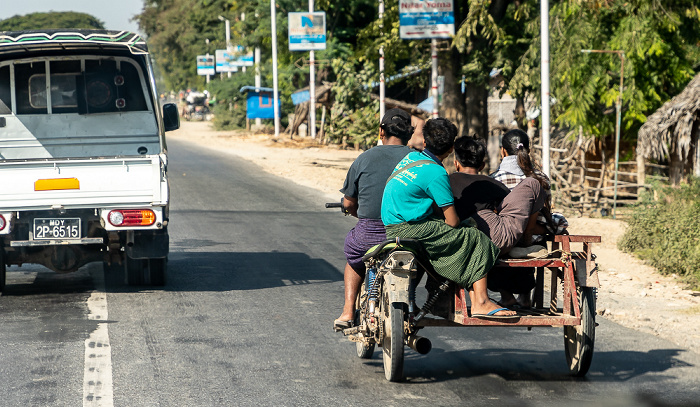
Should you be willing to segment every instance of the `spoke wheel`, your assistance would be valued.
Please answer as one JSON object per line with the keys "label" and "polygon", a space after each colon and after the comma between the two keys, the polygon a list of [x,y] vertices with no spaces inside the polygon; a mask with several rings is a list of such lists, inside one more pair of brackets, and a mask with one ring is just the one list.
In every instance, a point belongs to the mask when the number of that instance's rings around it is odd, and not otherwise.
{"label": "spoke wheel", "polygon": [[[355,322],[355,326],[359,326],[363,323],[363,319],[366,318],[366,308],[363,312],[363,306],[365,306],[367,301],[366,288],[364,282],[361,286],[361,290],[357,297],[356,302]],[[356,342],[356,352],[358,357],[362,359],[369,359],[373,356],[375,348],[375,341],[371,338],[362,338],[365,340]],[[361,303],[363,298],[365,303]]]}
{"label": "spoke wheel", "polygon": [[592,359],[594,347],[595,333],[595,316],[596,308],[595,289],[591,287],[578,287],[577,292],[581,317],[581,326],[564,326],[565,352],[570,372],[573,376],[581,377],[585,376],[589,369]]}
{"label": "spoke wheel", "polygon": [[385,295],[381,312],[384,335],[382,341],[384,370],[386,379],[392,382],[397,382],[403,380],[404,350],[404,309],[402,303],[388,303],[388,295]]}

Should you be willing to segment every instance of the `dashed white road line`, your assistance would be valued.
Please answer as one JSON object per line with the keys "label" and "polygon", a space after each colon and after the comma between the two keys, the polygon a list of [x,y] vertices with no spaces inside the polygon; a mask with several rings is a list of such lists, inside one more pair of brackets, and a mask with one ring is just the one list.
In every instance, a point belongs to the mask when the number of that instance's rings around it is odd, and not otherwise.
{"label": "dashed white road line", "polygon": [[[89,407],[97,406],[104,407],[113,407],[113,394],[111,349],[109,339],[107,322],[97,323],[97,328],[91,333],[85,343],[84,375],[83,386],[83,407]],[[104,273],[100,264],[88,266],[93,268],[91,273],[95,282],[96,288],[87,301],[89,320],[108,321],[107,300],[105,290]]]}

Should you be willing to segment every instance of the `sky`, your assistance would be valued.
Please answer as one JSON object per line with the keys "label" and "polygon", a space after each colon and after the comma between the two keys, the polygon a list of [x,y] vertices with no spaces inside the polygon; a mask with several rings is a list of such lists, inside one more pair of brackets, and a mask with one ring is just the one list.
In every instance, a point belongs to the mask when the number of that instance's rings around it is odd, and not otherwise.
{"label": "sky", "polygon": [[24,15],[35,12],[62,11],[72,11],[90,14],[103,22],[106,29],[115,30],[121,30],[138,31],[138,26],[136,22],[129,21],[133,16],[140,13],[143,7],[143,0],[0,0],[2,4],[0,7],[0,21],[16,15]]}

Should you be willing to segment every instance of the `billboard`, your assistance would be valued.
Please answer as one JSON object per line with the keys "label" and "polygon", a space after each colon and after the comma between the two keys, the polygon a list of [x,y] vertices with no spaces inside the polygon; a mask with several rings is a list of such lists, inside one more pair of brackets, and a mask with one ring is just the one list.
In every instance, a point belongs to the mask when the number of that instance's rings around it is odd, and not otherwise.
{"label": "billboard", "polygon": [[325,12],[291,12],[288,16],[289,51],[301,51],[322,50],[326,49],[326,17]]}
{"label": "billboard", "polygon": [[216,72],[222,73],[225,72],[237,72],[238,70],[237,66],[236,66],[231,63],[233,59],[233,55],[226,50],[215,50],[216,64]]}
{"label": "billboard", "polygon": [[428,39],[451,38],[454,34],[454,25],[453,0],[399,0],[399,10],[400,38],[405,39]]}
{"label": "billboard", "polygon": [[197,75],[213,75],[216,73],[215,68],[215,60],[213,55],[200,55],[196,57],[197,63]]}

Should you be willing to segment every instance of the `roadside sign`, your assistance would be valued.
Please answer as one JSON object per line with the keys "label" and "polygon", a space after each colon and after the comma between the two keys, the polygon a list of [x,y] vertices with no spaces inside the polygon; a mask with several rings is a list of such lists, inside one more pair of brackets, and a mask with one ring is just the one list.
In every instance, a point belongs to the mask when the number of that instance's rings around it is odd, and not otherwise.
{"label": "roadside sign", "polygon": [[399,0],[400,39],[427,39],[450,38],[454,35],[454,15],[453,11],[454,7],[453,0]]}
{"label": "roadside sign", "polygon": [[288,17],[289,51],[301,51],[322,50],[326,49],[326,17],[325,12],[290,12]]}
{"label": "roadside sign", "polygon": [[215,66],[215,59],[213,55],[198,55],[197,58],[197,75],[200,75],[204,76],[209,75],[213,75],[216,73]]}
{"label": "roadside sign", "polygon": [[215,50],[216,62],[216,72],[237,72],[238,68],[231,63],[234,59],[233,55],[226,50]]}
{"label": "roadside sign", "polygon": [[246,52],[246,49],[242,46],[238,45],[232,47],[232,51],[234,58],[232,62],[233,66],[254,66],[254,57],[252,51]]}

